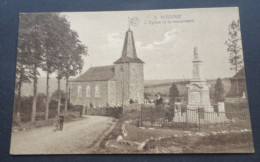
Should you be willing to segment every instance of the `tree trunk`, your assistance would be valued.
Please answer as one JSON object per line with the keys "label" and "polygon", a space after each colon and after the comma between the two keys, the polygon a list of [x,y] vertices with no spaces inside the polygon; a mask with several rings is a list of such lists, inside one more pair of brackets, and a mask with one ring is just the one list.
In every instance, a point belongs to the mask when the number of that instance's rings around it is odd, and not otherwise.
{"label": "tree trunk", "polygon": [[239,102],[239,98],[238,85],[238,64],[236,60],[236,68],[235,66],[236,70],[235,68],[236,72],[236,76],[235,74],[236,78],[235,77],[236,81],[236,90],[237,104],[237,108],[241,107],[238,105],[240,105]]}
{"label": "tree trunk", "polygon": [[239,97],[238,86],[238,64],[236,60],[236,68],[235,66],[236,74],[236,93],[237,99]]}
{"label": "tree trunk", "polygon": [[47,71],[46,86],[46,106],[45,117],[45,121],[49,120],[48,119],[49,111],[49,72]]}
{"label": "tree trunk", "polygon": [[60,115],[60,110],[61,102],[61,98],[60,85],[60,80],[62,80],[58,78],[58,101],[57,114]]}
{"label": "tree trunk", "polygon": [[21,93],[22,81],[23,69],[20,74],[20,78],[18,84],[18,92],[17,103],[16,114],[17,124],[21,123],[20,122],[20,112],[21,98]]}
{"label": "tree trunk", "polygon": [[65,115],[67,113],[68,103],[68,77],[66,77],[66,86],[65,99]]}
{"label": "tree trunk", "polygon": [[37,96],[37,84],[38,80],[37,75],[37,68],[35,65],[33,72],[33,78],[34,76],[33,83],[33,100],[32,107],[31,122],[33,123],[35,122],[36,112]]}
{"label": "tree trunk", "polygon": [[237,104],[237,108],[241,107],[240,106],[239,101],[239,92],[238,87],[239,89],[238,84],[238,75],[237,77],[238,70],[236,70],[236,90]]}

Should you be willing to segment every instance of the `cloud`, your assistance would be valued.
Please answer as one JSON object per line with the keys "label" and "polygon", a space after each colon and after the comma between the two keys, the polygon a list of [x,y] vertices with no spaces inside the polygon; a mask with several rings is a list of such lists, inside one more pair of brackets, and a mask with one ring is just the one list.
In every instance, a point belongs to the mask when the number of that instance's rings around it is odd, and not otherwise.
{"label": "cloud", "polygon": [[116,46],[121,45],[123,40],[122,39],[122,35],[121,37],[120,33],[111,33],[107,35],[107,40],[109,44],[109,45]]}
{"label": "cloud", "polygon": [[141,48],[150,50],[155,49],[156,49],[162,45],[167,43],[171,41],[175,38],[176,38],[176,34],[177,30],[173,28],[173,29],[170,30],[164,33],[164,36],[162,40],[156,41],[152,43],[145,45],[144,46],[142,42],[138,42],[137,40],[136,45],[139,46]]}

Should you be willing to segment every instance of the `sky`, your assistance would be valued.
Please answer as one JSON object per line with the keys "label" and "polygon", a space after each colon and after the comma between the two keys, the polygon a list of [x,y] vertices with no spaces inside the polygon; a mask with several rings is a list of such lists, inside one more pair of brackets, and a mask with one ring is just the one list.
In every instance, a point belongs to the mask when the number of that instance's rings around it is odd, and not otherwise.
{"label": "sky", "polygon": [[89,55],[84,58],[84,73],[89,67],[112,65],[114,61],[121,57],[125,34],[129,26],[129,19],[134,18],[137,23],[130,26],[134,36],[137,54],[138,57],[145,62],[144,67],[144,80],[150,80],[173,79],[188,79],[192,77],[192,69],[193,49],[197,46],[199,56],[203,61],[202,70],[203,74],[206,79],[212,79],[230,77],[234,75],[234,71],[230,71],[230,64],[228,60],[227,46],[224,44],[228,37],[228,26],[234,20],[239,20],[238,8],[234,7],[230,8],[217,8],[185,9],[161,10],[118,11],[98,12],[69,12],[63,13],[71,24],[71,28],[79,33],[79,38],[88,48]]}

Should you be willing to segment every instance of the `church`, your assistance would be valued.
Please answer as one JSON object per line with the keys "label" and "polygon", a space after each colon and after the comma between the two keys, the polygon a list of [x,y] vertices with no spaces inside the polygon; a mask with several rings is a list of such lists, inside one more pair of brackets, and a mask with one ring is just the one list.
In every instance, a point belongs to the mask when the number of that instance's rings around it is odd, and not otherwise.
{"label": "church", "polygon": [[94,108],[112,106],[122,106],[127,105],[131,102],[140,103],[144,103],[144,74],[143,70],[144,62],[137,57],[133,32],[130,28],[126,31],[121,57],[113,63],[113,65],[94,67],[89,68],[86,72],[76,78],[69,81],[70,101],[73,105],[81,105],[87,108]]}

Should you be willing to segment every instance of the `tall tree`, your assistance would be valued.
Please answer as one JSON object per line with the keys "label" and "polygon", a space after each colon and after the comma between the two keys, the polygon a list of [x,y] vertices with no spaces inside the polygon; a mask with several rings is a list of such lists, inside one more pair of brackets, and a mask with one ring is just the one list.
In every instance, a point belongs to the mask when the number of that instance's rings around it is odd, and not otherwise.
{"label": "tall tree", "polygon": [[[83,61],[82,56],[87,53],[86,47],[82,44],[78,38],[78,34],[74,31],[70,29],[70,25],[66,18],[59,14],[51,13],[49,14],[21,14],[20,22],[19,41],[18,50],[19,57],[17,57],[19,64],[17,64],[17,88],[18,96],[20,96],[21,90],[22,82],[30,82],[30,78],[33,83],[33,97],[32,112],[31,121],[34,122],[36,114],[37,89],[38,77],[39,73],[38,71],[41,67],[41,69],[46,72],[46,94],[47,98],[46,105],[46,110],[45,119],[48,120],[49,102],[49,75],[56,71],[58,82],[58,94],[60,94],[60,82],[63,77],[65,77],[68,83],[68,78],[77,74],[80,72],[83,66]],[[58,111],[58,115],[60,112],[60,100],[59,98]]]}
{"label": "tall tree", "polygon": [[87,54],[87,47],[80,42],[77,32],[71,30],[70,25],[66,18],[65,17],[60,15],[59,18],[63,23],[62,28],[62,32],[59,38],[60,38],[59,43],[60,43],[57,57],[58,57],[58,61],[56,61],[57,68],[56,69],[58,85],[58,92],[59,96],[58,107],[58,113],[60,113],[60,80],[65,77],[66,83],[66,93],[65,108],[65,112],[67,111],[68,99],[68,80],[70,76],[74,76],[78,74],[82,70],[84,61],[82,57]]}
{"label": "tall tree", "polygon": [[214,89],[215,87],[214,95],[215,101],[218,102],[223,102],[224,100],[224,86],[220,78],[217,79]]}
{"label": "tall tree", "polygon": [[17,106],[15,110],[17,116],[17,118],[20,113],[20,111],[21,103],[20,105],[21,99],[21,90],[23,83],[29,83],[30,85],[31,81],[32,77],[33,77],[29,70],[30,69],[28,65],[29,65],[30,61],[28,58],[28,52],[30,48],[26,42],[26,36],[27,38],[26,32],[24,28],[22,28],[24,25],[22,21],[21,22],[21,27],[19,30],[18,43],[17,56],[16,75],[16,84],[15,89],[17,97],[16,102],[18,103],[14,104]]}
{"label": "tall tree", "polygon": [[36,26],[32,28],[32,40],[31,47],[30,58],[32,59],[32,63],[31,68],[33,76],[33,98],[32,109],[31,122],[35,122],[36,112],[36,107],[38,91],[37,87],[38,83],[38,81],[39,71],[38,71],[41,66],[42,60],[42,55],[41,55],[43,51],[42,48],[42,42],[39,28],[36,24]]}
{"label": "tall tree", "polygon": [[[46,122],[48,120],[49,108],[50,97],[49,90],[49,80],[50,76],[55,70],[59,69],[57,62],[59,62],[59,58],[60,48],[65,41],[62,37],[64,35],[63,26],[68,26],[67,22],[60,18],[60,15],[56,13],[53,13],[49,14],[45,14],[41,16],[45,17],[45,22],[42,24],[44,24],[42,29],[45,31],[46,39],[45,37],[44,45],[45,47],[44,64],[42,69],[46,72],[46,94],[47,98],[46,103],[45,118]],[[48,23],[44,23],[46,22],[48,22]]]}
{"label": "tall tree", "polygon": [[[228,30],[230,31],[228,33],[229,37],[227,41],[225,43],[227,46],[227,51],[229,55],[229,62],[231,65],[230,69],[235,71],[236,74],[239,73],[238,72],[241,68],[243,64],[243,57],[241,51],[242,50],[241,39],[240,20],[236,20],[238,21],[232,21],[231,25],[230,23]],[[239,94],[238,85],[238,79],[236,75],[236,78],[236,94],[237,98]]]}
{"label": "tall tree", "polygon": [[20,24],[19,37],[19,44],[24,45],[26,56],[25,55],[21,56],[26,60],[26,67],[28,67],[28,73],[32,76],[33,84],[33,102],[32,107],[31,122],[35,121],[36,112],[37,92],[38,77],[39,73],[38,71],[42,64],[42,60],[43,46],[43,38],[44,36],[39,24],[40,24],[41,18],[38,14],[21,14],[20,19]]}
{"label": "tall tree", "polygon": [[177,98],[178,96],[179,98],[179,92],[176,84],[174,83],[173,83],[170,89],[170,103],[173,104],[174,104]]}
{"label": "tall tree", "polygon": [[67,56],[67,62],[65,62],[65,68],[63,74],[64,78],[65,76],[66,84],[66,89],[65,108],[65,112],[67,112],[68,100],[68,92],[69,94],[68,87],[68,83],[69,77],[74,76],[81,72],[84,63],[83,58],[84,55],[87,55],[87,47],[81,43],[82,42],[78,39],[78,35],[75,31],[71,31],[69,34],[68,42],[67,42],[70,46],[68,55]]}

